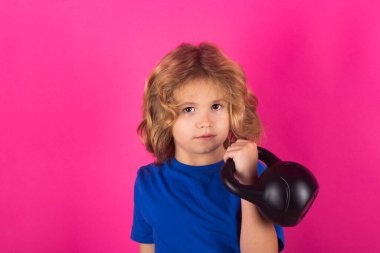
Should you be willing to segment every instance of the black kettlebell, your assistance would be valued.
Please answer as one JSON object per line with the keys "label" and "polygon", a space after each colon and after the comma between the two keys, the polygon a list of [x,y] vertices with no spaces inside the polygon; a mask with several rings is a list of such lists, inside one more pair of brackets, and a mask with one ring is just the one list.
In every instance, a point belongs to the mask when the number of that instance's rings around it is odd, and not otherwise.
{"label": "black kettlebell", "polygon": [[235,169],[235,165],[232,159],[228,159],[222,168],[221,173],[222,182],[231,192],[246,200],[251,202],[256,205],[262,215],[273,223],[286,227],[298,225],[309,210],[319,191],[319,186],[317,181],[313,174],[305,167],[297,163],[286,161],[282,161],[269,151],[261,147],[258,147],[259,159],[265,163],[268,167],[258,179],[254,185],[242,185],[234,178]]}

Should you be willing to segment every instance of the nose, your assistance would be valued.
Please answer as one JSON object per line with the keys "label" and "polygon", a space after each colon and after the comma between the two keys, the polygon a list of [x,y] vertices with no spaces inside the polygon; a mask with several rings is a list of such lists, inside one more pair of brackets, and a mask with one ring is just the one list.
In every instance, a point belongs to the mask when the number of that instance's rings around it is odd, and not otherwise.
{"label": "nose", "polygon": [[212,122],[209,115],[207,114],[209,113],[206,113],[202,114],[197,124],[198,128],[207,128],[212,127]]}

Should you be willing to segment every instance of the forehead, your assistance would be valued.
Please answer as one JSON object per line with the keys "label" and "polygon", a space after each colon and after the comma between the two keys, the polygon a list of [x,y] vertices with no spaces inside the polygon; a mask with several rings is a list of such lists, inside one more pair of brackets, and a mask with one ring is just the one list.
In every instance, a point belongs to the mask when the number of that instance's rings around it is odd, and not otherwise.
{"label": "forehead", "polygon": [[189,101],[193,101],[201,99],[203,100],[207,100],[226,99],[226,93],[222,87],[222,85],[212,80],[206,79],[198,79],[194,80],[188,81],[175,90],[174,97],[177,102]]}

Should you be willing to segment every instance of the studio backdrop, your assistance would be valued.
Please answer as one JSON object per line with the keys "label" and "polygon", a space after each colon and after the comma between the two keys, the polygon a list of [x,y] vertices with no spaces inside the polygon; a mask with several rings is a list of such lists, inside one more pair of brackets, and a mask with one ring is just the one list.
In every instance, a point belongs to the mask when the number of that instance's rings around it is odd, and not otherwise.
{"label": "studio backdrop", "polygon": [[139,140],[136,131],[141,115],[141,105],[145,81],[151,70],[165,54],[183,42],[198,43],[205,41],[215,43],[244,68],[250,88],[259,97],[259,113],[264,125],[266,134],[261,145],[271,150],[284,160],[297,161],[312,170],[320,184],[320,192],[310,211],[297,227],[285,228],[286,253],[379,252],[378,240],[380,182],[380,112],[380,33],[379,2],[368,0],[326,1],[273,1],[214,1],[194,0],[190,1],[60,0],[1,0],[0,8],[0,253],[98,252],[117,253],[138,252],[138,244],[130,240],[133,210],[133,186],[138,168],[153,161]]}

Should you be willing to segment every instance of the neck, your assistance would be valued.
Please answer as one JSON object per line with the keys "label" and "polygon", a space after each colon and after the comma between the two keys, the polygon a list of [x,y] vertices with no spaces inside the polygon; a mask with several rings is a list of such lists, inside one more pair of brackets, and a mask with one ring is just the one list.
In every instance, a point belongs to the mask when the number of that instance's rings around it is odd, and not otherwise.
{"label": "neck", "polygon": [[222,160],[223,160],[225,149],[223,148],[218,151],[213,153],[214,154],[191,154],[191,155],[186,153],[182,154],[180,152],[176,152],[175,156],[176,160],[184,164],[195,166],[200,166],[212,164],[216,163]]}

